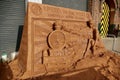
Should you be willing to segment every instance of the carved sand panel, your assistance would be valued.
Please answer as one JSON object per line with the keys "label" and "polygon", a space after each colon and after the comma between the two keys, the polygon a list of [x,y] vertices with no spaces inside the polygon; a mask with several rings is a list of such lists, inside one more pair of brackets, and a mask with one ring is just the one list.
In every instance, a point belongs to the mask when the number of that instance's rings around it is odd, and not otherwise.
{"label": "carved sand panel", "polygon": [[[95,28],[92,22],[92,19],[90,13],[76,10],[69,9],[58,7],[48,5],[33,3],[29,3],[28,5],[28,9],[27,13],[26,18],[24,29],[19,56],[18,64],[21,69],[21,71],[23,74],[22,76],[26,75],[31,76],[43,75],[48,74],[53,74],[68,71],[74,70],[76,66],[75,64],[80,60],[88,56],[97,54],[96,53],[96,49],[99,48],[103,49],[103,46],[100,40],[96,29]],[[99,42],[99,44],[101,43],[101,45],[98,45]]]}

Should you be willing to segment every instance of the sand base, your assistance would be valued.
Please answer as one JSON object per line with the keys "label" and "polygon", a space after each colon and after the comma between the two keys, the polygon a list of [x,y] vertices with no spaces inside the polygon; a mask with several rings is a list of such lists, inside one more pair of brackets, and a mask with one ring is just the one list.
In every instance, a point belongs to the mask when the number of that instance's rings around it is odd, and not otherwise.
{"label": "sand base", "polygon": [[[47,74],[43,76],[40,76],[32,78],[26,79],[29,80],[120,80],[120,56],[111,52],[107,51],[108,52],[104,53],[91,57],[87,57],[83,59],[82,59],[75,64],[76,65],[75,70],[73,70],[69,72],[65,72],[57,74],[51,75],[47,75]],[[15,79],[19,80],[21,77],[18,76],[18,75],[20,71],[18,67],[17,66],[17,59],[13,61],[8,64],[7,63],[1,64],[0,73],[0,80],[17,80]]]}

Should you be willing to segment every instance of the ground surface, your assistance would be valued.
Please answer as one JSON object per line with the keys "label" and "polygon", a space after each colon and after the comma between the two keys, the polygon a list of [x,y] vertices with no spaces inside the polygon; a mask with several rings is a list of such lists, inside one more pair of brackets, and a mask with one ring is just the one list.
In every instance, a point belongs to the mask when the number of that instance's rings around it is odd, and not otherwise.
{"label": "ground surface", "polygon": [[[120,56],[116,54],[109,52],[105,52],[107,53],[97,55],[93,57],[88,57],[84,59],[81,60],[77,63],[75,68],[77,68],[74,71],[66,72],[53,75],[46,75],[37,77],[30,79],[30,78],[26,80],[120,80]],[[18,67],[17,66],[17,60],[15,60],[13,61],[8,64],[7,63],[1,64],[0,73],[0,80],[20,80],[16,78],[18,77],[17,75],[19,71]]]}
{"label": "ground surface", "polygon": [[120,53],[120,45],[119,47],[120,43],[120,37],[116,38],[110,38],[112,37],[108,38],[110,37],[106,38],[103,38],[102,40],[104,44],[106,49]]}

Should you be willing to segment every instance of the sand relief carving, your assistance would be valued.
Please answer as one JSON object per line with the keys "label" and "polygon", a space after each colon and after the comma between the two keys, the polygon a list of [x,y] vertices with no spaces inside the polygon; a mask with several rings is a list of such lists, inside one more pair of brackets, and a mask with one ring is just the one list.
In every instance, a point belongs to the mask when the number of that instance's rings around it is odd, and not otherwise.
{"label": "sand relief carving", "polygon": [[[30,78],[31,79],[35,77],[40,77],[40,79],[41,80],[55,80],[59,77],[58,74],[60,74],[60,80],[64,77],[67,77],[67,79],[71,79],[72,80],[77,79],[77,80],[81,79],[86,78],[85,80],[95,80],[93,79],[100,80],[109,80],[107,79],[113,80],[117,80],[120,74],[119,61],[120,58],[116,56],[110,52],[107,51],[104,47],[99,36],[99,34],[92,20],[90,13],[81,11],[63,8],[48,5],[33,3],[29,3],[28,11],[26,17],[24,29],[20,48],[18,57],[15,64],[17,66],[15,67],[13,66],[11,67],[13,75],[14,75],[13,79],[17,80],[26,79]],[[88,78],[91,76],[92,72],[92,70],[94,75],[95,73],[94,79],[92,78]],[[90,73],[88,70],[88,77],[86,77],[86,72],[90,67]],[[101,74],[97,76],[95,72],[99,73]],[[84,73],[83,73],[85,70],[85,76],[83,77]],[[13,63],[9,63],[13,65],[14,63],[13,61]],[[102,73],[103,77],[100,77]],[[39,80],[39,79],[35,78],[35,80]],[[75,75],[78,77],[80,78],[76,78]],[[3,79],[0,78],[1,80],[5,80]],[[62,80],[66,80],[66,78],[65,79]],[[53,75],[55,76],[50,76]]]}
{"label": "sand relief carving", "polygon": [[[12,71],[11,79],[8,75],[6,79],[6,74],[5,76],[1,76],[2,74],[0,76],[0,80],[29,80],[80,80],[84,80],[82,79],[89,80],[120,80],[120,57],[119,57],[111,52],[106,50],[100,38],[98,31],[94,25],[90,13],[81,11],[63,8],[48,5],[33,3],[29,3],[24,27],[23,32],[21,43],[19,51],[19,54],[15,61],[14,61],[9,64]],[[8,65],[5,70],[5,75],[7,72]],[[1,77],[5,77],[4,79],[1,79]],[[1,73],[3,72],[4,74],[4,69]]]}
{"label": "sand relief carving", "polygon": [[[95,51],[97,38],[97,33],[95,28],[94,30],[92,26],[91,28],[92,23],[88,22],[88,26],[90,29],[88,30],[92,30],[92,36],[90,35],[87,36],[91,36],[90,39],[84,40],[81,39],[79,34],[81,33],[77,32],[73,32],[74,28],[68,29],[64,27],[67,25],[63,25],[63,21],[61,20],[57,20],[59,21],[55,21],[53,25],[53,31],[49,34],[48,39],[48,44],[50,48],[48,50],[44,50],[42,51],[43,53],[43,57],[42,61],[43,63],[41,64],[46,64],[47,67],[48,65],[48,64],[52,66],[54,63],[55,65],[60,63],[62,66],[62,62],[63,63],[63,67],[59,67],[62,69],[64,69],[66,65],[64,64],[71,64],[66,68],[68,68],[75,64],[76,62],[85,57],[89,49],[90,49],[92,54],[91,54],[92,56],[95,55]],[[81,49],[83,44],[79,44],[80,42],[81,41],[86,43],[84,45],[84,49],[86,46],[86,50],[83,50]],[[66,33],[70,35],[68,36],[72,38],[66,38]],[[70,60],[64,60],[68,58]],[[87,45],[85,45],[86,44],[87,42]],[[90,54],[89,52],[88,54]],[[63,62],[61,61],[65,61]],[[59,70],[59,68],[57,69]],[[70,40],[67,40],[68,39]],[[54,69],[53,70],[54,72]]]}
{"label": "sand relief carving", "polygon": [[[53,64],[57,66],[55,67],[59,69],[57,70],[64,69],[66,66],[67,68],[67,65],[70,64],[72,65],[70,61],[65,59],[70,58],[70,55],[72,57],[74,53],[74,50],[73,49],[66,46],[66,36],[63,30],[62,29],[62,22],[63,21],[59,20],[57,21],[53,24],[53,31],[49,34],[48,39],[48,45],[51,47],[47,50],[43,51],[43,64],[47,64],[45,65],[48,66],[48,67],[53,65]],[[60,64],[63,65],[63,66],[59,68],[59,65],[56,64]],[[55,70],[57,69],[53,69],[53,71]],[[68,64],[66,65],[64,64]]]}
{"label": "sand relief carving", "polygon": [[[78,62],[83,59],[87,57],[91,57],[97,54],[103,50],[103,46],[97,44],[100,44],[100,38],[98,35],[98,34],[97,30],[93,24],[92,20],[88,19],[90,18],[86,16],[90,15],[86,12],[75,11],[73,10],[48,6],[47,5],[43,5],[31,4],[29,8],[29,12],[33,13],[32,14],[28,14],[28,20],[30,20],[32,22],[27,25],[24,27],[28,26],[29,27],[28,30],[29,35],[28,36],[28,52],[24,53],[22,50],[24,49],[20,49],[20,56],[24,55],[28,56],[21,60],[19,59],[21,70],[22,75],[26,75],[26,74],[30,73],[29,76],[48,74],[51,72],[56,73],[67,71],[74,70]],[[53,18],[54,13],[55,15],[59,12],[61,12],[57,15],[62,15],[61,17],[59,16],[54,16]],[[99,51],[96,52],[97,48],[101,48],[101,50]],[[27,65],[23,65],[26,60]],[[48,7],[50,7],[50,10],[47,11]],[[22,40],[22,45],[23,43],[26,40]],[[41,70],[40,68],[42,67],[43,69]],[[24,74],[22,73],[27,72]]]}
{"label": "sand relief carving", "polygon": [[[74,24],[73,22],[71,25],[77,25],[78,27],[77,27],[73,26],[69,26],[65,25],[64,24],[62,20],[58,20],[56,21],[52,24],[52,29],[54,30],[50,32],[48,36],[45,37],[47,37],[47,41],[49,48],[47,50],[43,50],[42,52],[43,56],[42,60],[42,64],[46,64],[46,66],[52,66],[53,64],[58,66],[55,67],[57,67],[60,65],[56,65],[60,63],[62,65],[63,63],[63,66],[64,67],[59,67],[63,69],[64,69],[66,65],[64,65],[65,64],[72,64],[68,66],[68,68],[75,64],[78,61],[86,56],[87,52],[89,53],[87,54],[91,54],[87,51],[90,50],[91,50],[92,55],[96,54],[94,53],[96,45],[95,47],[96,42],[97,38],[96,40],[97,36],[97,33],[95,28],[94,30],[92,26],[91,28],[92,23],[90,23],[90,20],[87,24],[86,22],[88,30],[90,30],[89,34],[87,34],[87,39],[83,38],[83,36],[80,31],[84,30],[80,28],[79,27],[80,27],[82,27],[76,24],[78,24],[80,23]],[[86,48],[86,50],[81,50],[84,48]],[[64,60],[68,58],[70,60]],[[80,29],[78,31],[78,28]],[[70,23],[65,23],[68,24]],[[85,44],[80,44],[83,43]],[[62,62],[63,61],[65,62]],[[58,69],[59,71],[59,68]],[[53,70],[54,72],[54,69]]]}

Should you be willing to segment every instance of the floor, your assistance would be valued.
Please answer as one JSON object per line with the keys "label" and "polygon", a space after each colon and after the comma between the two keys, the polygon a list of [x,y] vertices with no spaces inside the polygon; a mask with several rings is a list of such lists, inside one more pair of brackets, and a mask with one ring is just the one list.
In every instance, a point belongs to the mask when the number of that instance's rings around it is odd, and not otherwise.
{"label": "floor", "polygon": [[109,37],[105,38],[102,38],[103,43],[104,43],[106,48],[109,50],[114,51],[118,53],[120,53],[120,37],[115,38]]}

